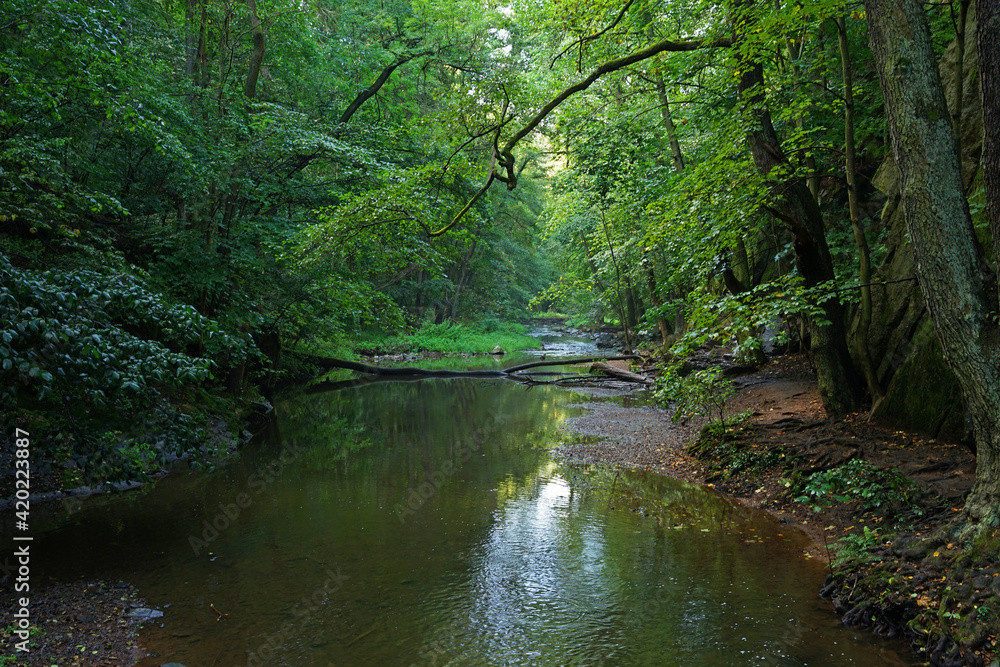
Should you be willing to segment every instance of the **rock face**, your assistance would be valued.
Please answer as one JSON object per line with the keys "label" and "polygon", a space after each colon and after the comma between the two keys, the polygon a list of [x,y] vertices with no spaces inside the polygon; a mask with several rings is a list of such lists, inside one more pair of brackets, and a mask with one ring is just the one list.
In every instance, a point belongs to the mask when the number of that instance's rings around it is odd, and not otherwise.
{"label": "rock face", "polygon": [[[878,171],[872,183],[888,198],[882,213],[882,224],[888,231],[887,254],[873,281],[888,283],[872,287],[873,312],[869,335],[869,344],[886,397],[875,409],[875,417],[882,422],[949,440],[960,440],[966,437],[966,420],[957,380],[946,364],[915,276],[915,266],[900,200],[900,182],[894,160],[890,155]],[[981,186],[980,159],[982,148],[982,109],[979,91],[974,12],[969,11],[963,69],[963,100],[961,130],[963,176],[970,199],[974,203]],[[957,46],[952,42],[942,59],[940,72],[950,110],[954,111],[957,93]],[[981,212],[973,216],[981,235],[988,234]],[[856,337],[856,322],[851,335]]]}

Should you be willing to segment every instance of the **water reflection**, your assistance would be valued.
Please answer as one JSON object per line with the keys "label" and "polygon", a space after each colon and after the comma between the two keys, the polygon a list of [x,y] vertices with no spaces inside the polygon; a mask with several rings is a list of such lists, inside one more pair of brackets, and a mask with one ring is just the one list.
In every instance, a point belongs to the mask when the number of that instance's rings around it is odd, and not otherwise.
{"label": "water reflection", "polygon": [[[685,665],[784,664],[788,665],[907,664],[894,649],[841,628],[824,603],[816,599],[817,570],[797,558],[804,541],[797,535],[783,536],[781,525],[744,508],[738,508],[700,487],[627,473],[621,488],[609,499],[606,486],[582,484],[588,491],[571,485],[551,463],[497,511],[493,527],[468,562],[469,579],[453,591],[448,602],[455,615],[423,648],[424,664],[580,664]],[[674,511],[652,511],[649,506],[662,503]],[[609,511],[608,499],[619,504]]]}
{"label": "water reflection", "polygon": [[[338,392],[291,397],[277,407],[281,418],[267,438],[244,451],[238,462],[218,472],[165,478],[153,490],[83,507],[66,525],[36,539],[39,565],[49,577],[99,576],[130,579],[153,606],[170,604],[161,626],[149,626],[142,642],[160,654],[140,664],[149,667],[173,661],[190,665],[481,665],[900,664],[889,644],[846,630],[815,595],[824,574],[818,565],[801,560],[799,538],[764,516],[730,504],[705,489],[662,478],[554,464],[547,452],[580,397],[552,387],[527,388],[503,381],[441,380],[417,383],[377,383]],[[230,616],[218,622],[210,603]],[[195,549],[191,537],[207,542]]]}

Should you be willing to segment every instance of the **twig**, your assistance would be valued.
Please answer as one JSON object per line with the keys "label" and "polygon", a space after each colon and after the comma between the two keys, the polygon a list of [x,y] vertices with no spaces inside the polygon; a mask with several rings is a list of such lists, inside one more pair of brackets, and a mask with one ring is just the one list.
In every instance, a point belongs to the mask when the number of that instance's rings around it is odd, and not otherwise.
{"label": "twig", "polygon": [[349,647],[373,632],[377,628],[374,626],[368,630],[357,636],[352,640],[345,645]]}
{"label": "twig", "polygon": [[831,576],[835,576],[832,565],[832,556],[830,552],[827,537],[825,531],[821,531],[824,539],[824,545],[828,558],[828,568],[829,566]]}
{"label": "twig", "polygon": [[609,507],[616,487],[617,480],[620,474],[620,466],[616,472],[611,491],[609,495],[607,506]]}
{"label": "twig", "polygon": [[217,622],[223,620],[228,617],[229,613],[223,613],[216,608],[214,604],[210,603],[210,607],[217,615]]}

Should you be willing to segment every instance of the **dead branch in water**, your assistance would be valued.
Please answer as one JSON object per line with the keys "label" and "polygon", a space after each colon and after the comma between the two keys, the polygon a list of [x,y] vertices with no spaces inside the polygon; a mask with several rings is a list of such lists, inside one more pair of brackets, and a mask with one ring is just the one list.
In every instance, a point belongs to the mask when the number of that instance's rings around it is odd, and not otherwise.
{"label": "dead branch in water", "polygon": [[544,360],[517,365],[505,369],[487,370],[436,370],[413,367],[399,367],[391,368],[333,358],[310,355],[299,355],[303,360],[316,365],[320,369],[342,368],[382,378],[399,377],[417,378],[434,377],[466,377],[520,379],[526,376],[521,373],[529,369],[550,366],[566,366],[584,363],[594,363],[594,367],[619,380],[644,384],[649,384],[650,380],[644,376],[610,366],[600,362],[639,359],[639,355],[624,355],[578,358],[563,358]]}

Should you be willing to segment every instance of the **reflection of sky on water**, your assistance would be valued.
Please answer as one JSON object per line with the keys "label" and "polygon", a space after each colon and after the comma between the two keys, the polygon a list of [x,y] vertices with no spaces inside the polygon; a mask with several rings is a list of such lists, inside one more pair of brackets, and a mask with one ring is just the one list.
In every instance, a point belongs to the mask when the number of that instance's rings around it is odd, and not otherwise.
{"label": "reflection of sky on water", "polygon": [[469,627],[487,648],[489,654],[516,664],[547,656],[585,653],[595,640],[594,631],[608,623],[609,611],[605,601],[614,599],[615,594],[604,578],[605,540],[600,525],[579,525],[580,500],[565,480],[549,471],[540,471],[534,485],[523,489],[496,513],[496,522],[480,549],[473,574],[474,601],[470,610]]}
{"label": "reflection of sky on water", "polygon": [[814,570],[788,561],[795,549],[743,546],[742,536],[752,535],[767,542],[780,540],[780,528],[770,520],[735,509],[721,499],[693,486],[680,491],[691,513],[686,527],[677,530],[626,508],[609,512],[609,502],[575,490],[549,463],[497,508],[491,528],[468,562],[468,580],[458,584],[452,602],[463,608],[446,633],[450,664],[531,665],[594,664],[663,665],[726,665],[747,664],[820,665],[897,664],[893,649],[865,651],[816,597]]}

